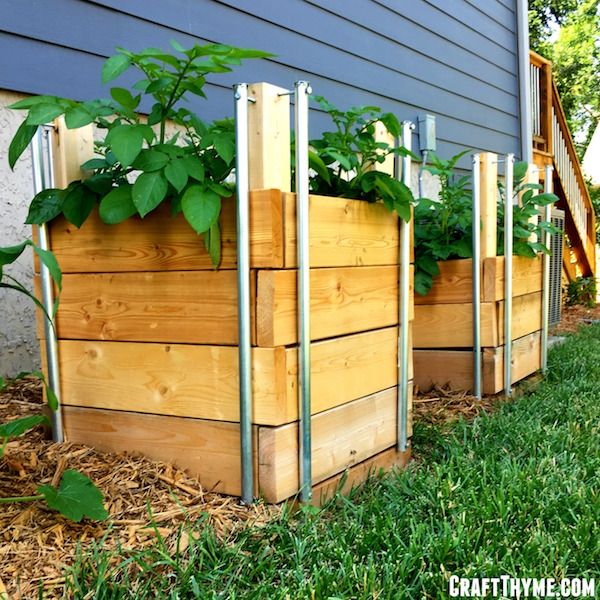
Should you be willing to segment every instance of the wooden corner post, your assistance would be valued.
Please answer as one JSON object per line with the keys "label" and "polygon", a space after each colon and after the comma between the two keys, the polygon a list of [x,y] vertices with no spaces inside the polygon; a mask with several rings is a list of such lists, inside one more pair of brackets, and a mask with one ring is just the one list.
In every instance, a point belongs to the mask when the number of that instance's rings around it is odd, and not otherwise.
{"label": "wooden corner post", "polygon": [[248,106],[249,128],[249,184],[250,190],[275,188],[285,192],[291,192],[291,157],[290,134],[290,99],[289,90],[266,83],[249,84],[249,95],[254,101]]}
{"label": "wooden corner post", "polygon": [[53,162],[54,182],[56,188],[65,188],[72,182],[84,178],[86,174],[81,169],[81,164],[94,157],[94,148],[93,129],[92,125],[76,129],[67,129],[63,116],[54,121],[56,130],[53,139]]}
{"label": "wooden corner post", "polygon": [[[528,184],[533,184],[537,185],[540,181],[540,168],[533,163],[530,163],[528,166],[527,173],[524,181]],[[540,215],[535,215],[529,218],[529,222],[533,224],[533,225],[537,225]],[[532,233],[529,238],[529,241],[534,243],[538,241],[536,233]],[[522,192],[519,197],[519,201],[521,201],[521,196],[526,192]]]}
{"label": "wooden corner post", "polygon": [[[394,149],[395,143],[394,135],[390,134],[383,122],[377,121],[375,124],[375,128],[374,137],[376,142],[383,142],[387,144]],[[374,170],[385,173],[393,177],[395,172],[394,166],[395,164],[395,159],[394,154],[388,154],[384,161],[373,166]]]}
{"label": "wooden corner post", "polygon": [[495,257],[497,254],[497,206],[498,192],[497,188],[498,172],[498,157],[495,153],[480,153],[481,164],[480,175],[481,211],[482,228],[481,237],[481,257],[483,261],[486,258]]}

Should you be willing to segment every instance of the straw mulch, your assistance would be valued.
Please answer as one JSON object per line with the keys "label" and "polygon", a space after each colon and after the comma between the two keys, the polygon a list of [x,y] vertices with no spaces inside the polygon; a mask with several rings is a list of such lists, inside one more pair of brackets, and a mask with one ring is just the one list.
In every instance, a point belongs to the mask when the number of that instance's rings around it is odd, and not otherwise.
{"label": "straw mulch", "polygon": [[480,399],[466,392],[453,390],[447,387],[436,386],[428,392],[420,392],[417,388],[413,401],[414,420],[421,420],[434,425],[444,425],[455,421],[462,417],[466,420],[473,419],[482,412],[492,410],[506,399],[502,395],[486,396]]}
{"label": "straw mulch", "polygon": [[561,316],[561,322],[551,330],[551,335],[560,335],[568,333],[575,333],[579,329],[580,325],[596,321],[600,321],[600,304],[592,308],[588,308],[584,306],[563,306]]}
{"label": "straw mulch", "polygon": [[[105,505],[110,514],[109,520],[99,523],[85,520],[78,524],[69,521],[47,508],[42,502],[0,505],[0,599],[3,591],[11,600],[36,598],[40,583],[45,587],[47,599],[63,597],[63,568],[73,563],[78,543],[83,545],[106,535],[105,547],[142,548],[153,543],[157,533],[150,525],[149,509],[160,534],[169,546],[176,550],[178,530],[183,523],[204,519],[203,523],[212,527],[221,539],[225,539],[245,524],[253,523],[259,525],[276,515],[277,509],[258,503],[248,507],[240,505],[238,499],[204,491],[198,480],[168,465],[133,456],[106,454],[85,446],[67,443],[57,444],[46,439],[44,429],[40,427],[7,444],[5,458],[0,459],[0,497],[35,495],[38,484],[57,483],[66,468],[76,469],[90,477],[105,495]],[[39,383],[34,380],[25,380],[12,384],[0,394],[0,423],[19,416],[40,412],[42,403]],[[183,550],[189,540],[184,532],[178,547]]]}

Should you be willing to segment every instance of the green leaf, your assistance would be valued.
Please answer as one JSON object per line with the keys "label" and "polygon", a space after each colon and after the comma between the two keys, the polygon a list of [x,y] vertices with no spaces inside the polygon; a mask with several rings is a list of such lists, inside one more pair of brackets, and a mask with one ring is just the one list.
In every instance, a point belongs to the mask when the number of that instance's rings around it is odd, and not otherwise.
{"label": "green leaf", "polygon": [[527,172],[528,167],[528,163],[524,161],[519,161],[514,163],[513,172],[513,180],[516,182],[520,182],[525,176]]}
{"label": "green leaf", "polygon": [[335,160],[341,165],[344,170],[348,171],[352,169],[351,163],[348,157],[334,150],[327,149],[325,153]]}
{"label": "green leaf", "polygon": [[28,124],[26,120],[22,122],[10,143],[8,155],[10,169],[14,169],[16,163],[19,158],[27,148],[37,131],[38,126]]}
{"label": "green leaf", "polygon": [[321,178],[329,184],[331,183],[330,174],[325,164],[321,158],[315,151],[309,150],[309,164],[310,168],[314,170]]}
{"label": "green leaf", "polygon": [[65,113],[65,123],[68,129],[76,129],[88,125],[94,121],[94,116],[86,109],[80,105],[68,109]]}
{"label": "green leaf", "polygon": [[134,97],[129,90],[119,87],[115,87],[110,90],[111,97],[117,102],[124,107],[131,110],[135,110],[139,104],[141,98],[140,94]]}
{"label": "green leaf", "polygon": [[185,167],[189,176],[194,179],[201,182],[204,181],[205,175],[205,171],[204,166],[201,161],[197,156],[193,155],[194,156],[188,156],[182,160],[182,163]]}
{"label": "green leaf", "polygon": [[19,436],[31,429],[42,423],[49,423],[46,417],[42,415],[30,415],[25,417],[20,418],[4,423],[0,424],[0,438],[10,438]]}
{"label": "green leaf", "polygon": [[113,178],[110,173],[97,173],[92,176],[84,180],[83,184],[98,195],[103,196],[109,193],[112,188]]}
{"label": "green leaf", "polygon": [[165,167],[164,172],[169,183],[179,192],[183,190],[188,180],[188,173],[185,166],[181,160],[174,160]]}
{"label": "green leaf", "polygon": [[49,507],[59,512],[64,516],[73,521],[78,522],[85,516],[93,520],[104,520],[109,516],[103,505],[103,495],[88,477],[74,470],[68,469],[64,473],[61,479],[58,490],[50,485],[39,486],[38,493],[43,495]]}
{"label": "green leaf", "polygon": [[144,132],[138,125],[118,125],[110,130],[106,137],[106,141],[121,164],[125,167],[130,166],[142,150],[144,139]]}
{"label": "green leaf", "polygon": [[431,275],[423,271],[416,270],[414,277],[414,288],[415,292],[422,296],[427,295],[431,289],[433,282]]}
{"label": "green leaf", "polygon": [[48,269],[50,275],[61,291],[62,288],[62,274],[57,260],[53,253],[49,250],[45,250],[32,243],[33,250],[38,256],[43,265]]}
{"label": "green leaf", "polygon": [[107,168],[109,166],[107,161],[103,158],[92,158],[85,162],[81,165],[81,169],[86,170],[94,170]]}
{"label": "green leaf", "polygon": [[410,205],[404,203],[398,202],[394,202],[394,208],[398,214],[399,218],[406,222],[409,222],[411,218],[411,212]]}
{"label": "green leaf", "polygon": [[63,213],[67,220],[79,229],[88,217],[96,203],[96,195],[88,189],[85,185],[79,184],[73,188],[68,192],[63,205]]}
{"label": "green leaf", "polygon": [[0,247],[0,268],[5,265],[12,264],[22,253],[27,246],[32,244],[30,240],[26,240],[20,244],[8,247]]}
{"label": "green leaf", "polygon": [[428,255],[423,255],[416,260],[418,268],[426,272],[432,276],[437,276],[440,272],[439,266],[436,260],[432,257]]}
{"label": "green leaf", "polygon": [[6,381],[4,377],[0,376],[0,392],[4,390],[5,389],[7,385]]}
{"label": "green leaf", "polygon": [[7,106],[8,109],[18,110],[29,109],[38,104],[52,104],[59,103],[62,99],[55,96],[43,95],[33,96],[21,100]]}
{"label": "green leaf", "polygon": [[198,185],[191,185],[185,192],[182,198],[182,208],[185,218],[196,232],[200,234],[206,232],[217,220],[219,216],[221,205],[221,199],[217,194]]}
{"label": "green leaf", "polygon": [[128,184],[115,188],[103,198],[100,203],[99,212],[101,218],[104,223],[111,224],[117,224],[136,214],[137,209],[132,199],[132,186]]}
{"label": "green leaf", "polygon": [[53,120],[64,113],[64,107],[58,104],[42,103],[32,107],[28,115],[26,122],[30,125],[42,125]]}
{"label": "green leaf", "polygon": [[102,83],[105,84],[113,80],[127,70],[131,64],[130,58],[122,54],[118,54],[107,59],[102,68]]}
{"label": "green leaf", "polygon": [[30,205],[28,215],[25,223],[30,224],[43,224],[53,219],[62,212],[65,195],[63,190],[53,188],[40,191],[33,199]]}
{"label": "green leaf", "polygon": [[221,158],[229,165],[235,157],[235,137],[227,133],[215,133],[213,137],[213,142],[215,149]]}
{"label": "green leaf", "polygon": [[534,197],[534,203],[539,206],[546,206],[558,202],[559,198],[555,194],[551,193],[542,193]]}
{"label": "green leaf", "polygon": [[203,233],[204,237],[205,246],[211,258],[211,262],[216,269],[220,263],[221,255],[221,234],[220,225],[218,219],[210,228],[207,232]]}
{"label": "green leaf", "polygon": [[133,202],[137,209],[141,217],[143,217],[156,208],[165,197],[168,189],[167,182],[160,172],[142,173],[137,179],[133,186],[132,193]]}
{"label": "green leaf", "polygon": [[167,155],[153,148],[142,150],[132,165],[135,169],[147,172],[160,170],[166,165],[169,159]]}

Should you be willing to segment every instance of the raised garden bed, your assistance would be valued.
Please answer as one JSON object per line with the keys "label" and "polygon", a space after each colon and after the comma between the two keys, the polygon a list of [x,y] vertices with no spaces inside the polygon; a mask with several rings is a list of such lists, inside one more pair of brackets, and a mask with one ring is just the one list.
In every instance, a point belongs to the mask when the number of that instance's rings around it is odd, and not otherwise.
{"label": "raised garden bed", "polygon": [[[449,386],[453,389],[472,390],[473,380],[473,342],[472,259],[457,259],[439,262],[440,274],[436,276],[430,292],[426,296],[415,295],[414,353],[415,383],[425,392],[435,386]],[[504,337],[504,257],[496,255],[496,172],[488,167],[496,161],[495,155],[483,155],[488,168],[482,171],[482,200],[482,265],[481,298],[482,390],[484,394],[494,394],[503,390]],[[541,368],[542,290],[542,257],[529,258],[513,255],[512,366],[513,384]]]}
{"label": "raised garden bed", "polygon": [[[200,239],[181,217],[172,218],[161,207],[143,219],[134,217],[118,225],[105,225],[94,213],[79,230],[60,217],[49,224],[50,244],[63,271],[63,289],[56,318],[65,434],[69,441],[82,442],[107,450],[139,452],[156,459],[172,462],[198,476],[205,488],[236,495],[240,493],[240,454],[234,199],[224,200],[222,215],[222,263],[215,271]],[[380,454],[384,464],[408,458],[395,452],[397,433],[398,218],[381,204],[312,195],[310,202],[310,246],[311,266],[313,483],[331,487],[333,479],[355,464],[364,478]],[[274,188],[251,192],[252,346],[254,406],[254,445],[256,493],[275,503],[295,495],[298,490],[298,431],[296,302],[295,195]]]}

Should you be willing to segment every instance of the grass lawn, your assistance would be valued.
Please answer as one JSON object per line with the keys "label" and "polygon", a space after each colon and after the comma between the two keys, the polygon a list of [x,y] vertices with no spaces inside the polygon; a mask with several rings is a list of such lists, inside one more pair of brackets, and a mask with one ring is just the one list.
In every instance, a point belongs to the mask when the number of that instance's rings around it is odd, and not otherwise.
{"label": "grass lawn", "polygon": [[535,392],[471,422],[458,422],[445,431],[416,424],[414,443],[419,460],[410,469],[378,478],[354,492],[350,498],[338,497],[322,510],[307,508],[292,516],[288,513],[263,528],[246,529],[227,542],[219,542],[206,527],[190,532],[190,547],[180,556],[172,556],[159,543],[152,549],[112,556],[97,549],[79,560],[71,576],[70,593],[76,598],[394,598],[447,598],[450,574],[473,577],[508,574],[520,577],[598,577],[600,573],[600,326],[589,326],[550,352],[548,377]]}

